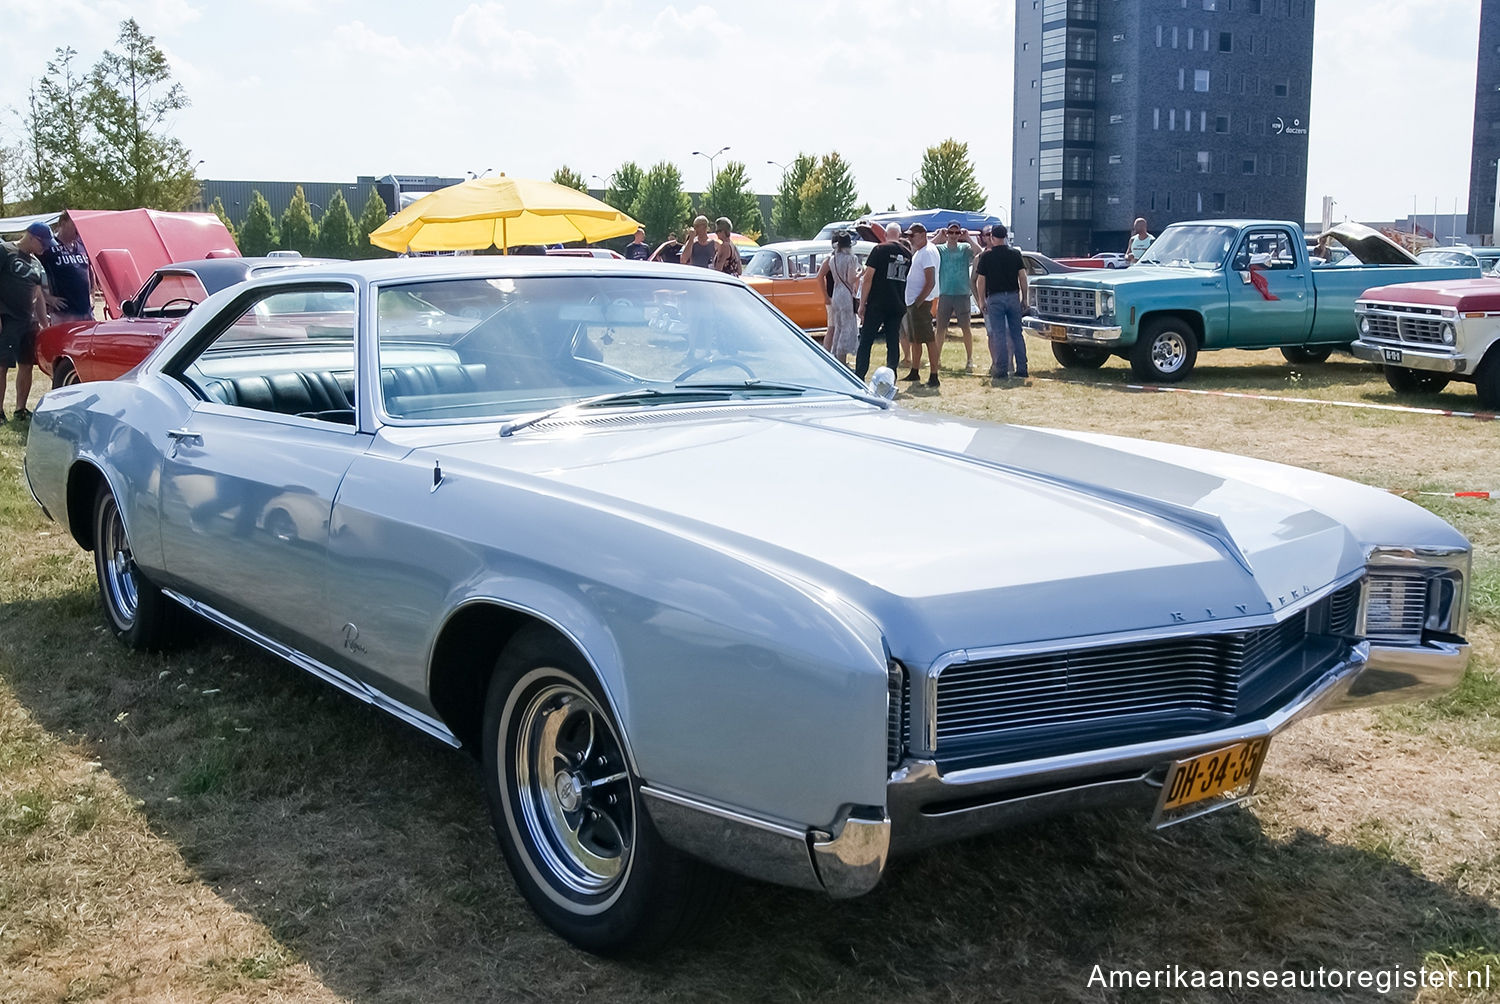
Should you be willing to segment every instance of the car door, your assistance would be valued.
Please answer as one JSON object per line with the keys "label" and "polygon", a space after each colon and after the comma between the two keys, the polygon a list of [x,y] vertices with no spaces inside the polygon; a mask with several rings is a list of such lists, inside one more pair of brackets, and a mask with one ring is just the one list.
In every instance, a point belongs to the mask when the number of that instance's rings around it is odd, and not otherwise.
{"label": "car door", "polygon": [[[325,588],[330,515],[337,490],[352,461],[367,448],[371,437],[356,428],[353,387],[355,367],[353,286],[322,284],[272,288],[247,295],[225,311],[226,324],[211,326],[202,349],[169,368],[198,399],[182,428],[167,431],[172,442],[162,462],[160,515],[164,566],[193,596],[246,625],[314,657],[325,660],[334,647],[327,630]],[[299,339],[291,335],[295,320],[305,317],[308,293],[320,293],[319,324]]]}
{"label": "car door", "polygon": [[1309,334],[1314,301],[1311,295],[1311,280],[1304,253],[1299,255],[1295,236],[1288,228],[1270,226],[1252,228],[1243,233],[1230,259],[1231,271],[1227,277],[1229,289],[1229,344],[1236,347],[1254,347],[1301,344]]}
{"label": "car door", "polygon": [[788,271],[791,279],[783,288],[782,298],[778,305],[786,315],[803,328],[820,328],[826,326],[826,306],[816,273],[826,254],[811,249],[787,254]]}
{"label": "car door", "polygon": [[132,303],[134,314],[99,323],[89,337],[87,349],[82,359],[75,361],[81,380],[115,379],[138,365],[180,321],[193,306],[207,298],[208,294],[198,276],[188,269],[160,269],[150,278]]}

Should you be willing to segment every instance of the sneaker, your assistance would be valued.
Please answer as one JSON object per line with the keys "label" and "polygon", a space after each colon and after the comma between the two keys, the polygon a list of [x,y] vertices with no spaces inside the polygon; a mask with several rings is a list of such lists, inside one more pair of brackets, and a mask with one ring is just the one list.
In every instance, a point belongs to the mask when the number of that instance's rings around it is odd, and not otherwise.
{"label": "sneaker", "polygon": [[912,369],[907,375],[905,379],[907,382],[920,381],[920,375],[916,369]]}
{"label": "sneaker", "polygon": [[966,375],[971,375],[975,372],[973,363],[971,362],[966,364],[964,371]]}
{"label": "sneaker", "polygon": [[31,416],[31,411],[24,407],[17,410],[14,414],[15,420],[18,422],[23,422],[29,420]]}
{"label": "sneaker", "polygon": [[927,387],[935,389],[940,386],[940,380],[937,373],[932,373],[929,377],[926,384]]}

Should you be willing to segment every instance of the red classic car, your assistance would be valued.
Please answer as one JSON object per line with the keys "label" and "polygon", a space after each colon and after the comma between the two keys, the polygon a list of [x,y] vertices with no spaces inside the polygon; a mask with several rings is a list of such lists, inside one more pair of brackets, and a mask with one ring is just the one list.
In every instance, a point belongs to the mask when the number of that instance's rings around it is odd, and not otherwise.
{"label": "red classic car", "polygon": [[241,258],[223,257],[173,263],[156,268],[134,297],[119,302],[119,316],[101,321],[73,321],[50,326],[38,334],[36,349],[37,366],[52,378],[53,387],[86,381],[114,379],[137,366],[193,307],[213,293],[272,270],[317,263],[317,259],[294,257]]}

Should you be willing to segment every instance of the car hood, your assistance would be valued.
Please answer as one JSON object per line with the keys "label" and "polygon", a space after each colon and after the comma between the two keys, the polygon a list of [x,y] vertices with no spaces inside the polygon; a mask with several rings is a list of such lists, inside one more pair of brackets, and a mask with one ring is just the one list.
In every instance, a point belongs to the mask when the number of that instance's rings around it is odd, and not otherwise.
{"label": "car hood", "polygon": [[1153,292],[1161,288],[1162,283],[1174,280],[1184,285],[1196,287],[1203,282],[1222,278],[1222,273],[1216,269],[1194,269],[1136,264],[1124,269],[1082,268],[1065,274],[1040,276],[1030,279],[1033,285],[1061,286],[1097,289],[1127,290],[1136,284],[1151,283]]}
{"label": "car hood", "polygon": [[[1363,544],[1336,516],[1305,501],[1308,478],[1328,482],[1330,500],[1354,490],[1369,508],[1400,504],[1408,538],[1415,506],[1337,479],[1203,451],[1095,437],[915,414],[804,406],[796,409],[726,408],[708,422],[655,413],[547,422],[508,438],[415,445],[417,456],[440,456],[445,473],[491,472],[580,504],[611,510],[734,553],[858,604],[902,642],[901,657],[928,658],[963,647],[1232,621],[1271,614],[1363,566]],[[1447,543],[1462,539],[1434,517],[1433,533]],[[1221,458],[1226,470],[1214,474],[1212,458]]]}
{"label": "car hood", "polygon": [[1500,277],[1478,278],[1399,284],[1373,288],[1365,291],[1359,299],[1364,300],[1451,307],[1460,311],[1483,311],[1488,312],[1500,310]]}

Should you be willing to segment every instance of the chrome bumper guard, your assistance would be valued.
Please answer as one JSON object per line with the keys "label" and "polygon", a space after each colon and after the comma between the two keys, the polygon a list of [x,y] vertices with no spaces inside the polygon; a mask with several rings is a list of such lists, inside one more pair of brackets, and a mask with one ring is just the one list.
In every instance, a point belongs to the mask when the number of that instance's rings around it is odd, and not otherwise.
{"label": "chrome bumper guard", "polygon": [[877,884],[890,855],[971,836],[1066,811],[1131,806],[1147,809],[1156,802],[1170,762],[1247,739],[1273,736],[1298,720],[1331,711],[1424,699],[1451,688],[1461,679],[1470,654],[1466,643],[1431,641],[1417,647],[1371,646],[1364,641],[1353,648],[1348,658],[1329,670],[1282,707],[1258,720],[1207,733],[1027,761],[942,772],[935,760],[907,760],[889,776],[886,809],[862,809],[847,814],[826,831],[774,822],[646,785],[640,791],[653,823],[667,843],[719,867],[758,879],[850,898],[867,892]]}
{"label": "chrome bumper guard", "polygon": [[1022,319],[1023,330],[1032,336],[1052,341],[1076,343],[1107,347],[1117,347],[1122,338],[1122,329],[1119,325],[1110,326],[1069,321],[1055,321],[1028,315]]}
{"label": "chrome bumper guard", "polygon": [[[1362,360],[1420,370],[1463,375],[1469,370],[1466,358],[1454,355],[1451,350],[1437,350],[1422,348],[1414,348],[1408,343],[1390,344],[1359,339],[1350,344],[1351,353]],[[1399,361],[1389,360],[1385,354],[1386,350],[1394,350],[1400,353]]]}

